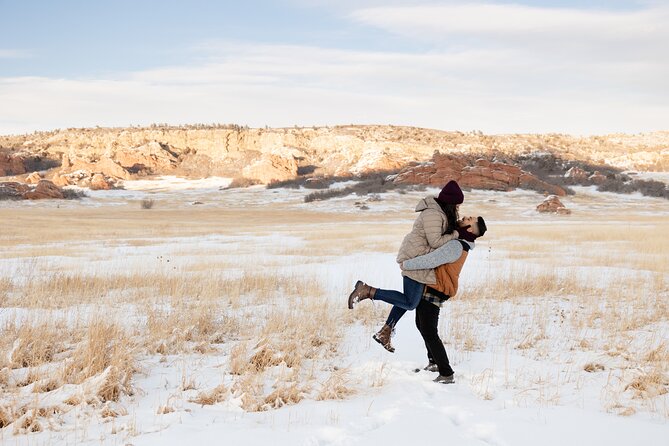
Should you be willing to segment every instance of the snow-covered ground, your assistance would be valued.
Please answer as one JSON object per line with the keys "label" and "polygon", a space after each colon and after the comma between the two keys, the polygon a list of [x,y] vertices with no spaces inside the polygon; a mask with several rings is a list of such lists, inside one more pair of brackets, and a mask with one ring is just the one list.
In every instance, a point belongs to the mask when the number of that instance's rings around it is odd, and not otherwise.
{"label": "snow-covered ground", "polygon": [[[450,300],[442,310],[441,333],[456,373],[455,385],[433,384],[434,373],[412,371],[426,363],[424,346],[410,313],[399,322],[393,342],[398,351],[390,355],[370,338],[377,327],[354,321],[347,325],[337,355],[313,366],[314,382],[323,386],[330,370],[341,370],[345,386],[356,391],[344,399],[319,401],[309,398],[277,409],[255,412],[243,411],[242,397],[231,393],[221,402],[208,406],[192,402],[202,390],[233,385],[234,377],[228,372],[232,347],[224,344],[205,354],[144,354],[139,359],[140,368],[131,381],[136,391],[109,406],[118,416],[104,417],[99,412],[77,407],[40,432],[14,435],[11,429],[0,429],[2,445],[70,444],[167,445],[197,444],[300,445],[454,444],[459,445],[669,445],[669,399],[667,393],[639,402],[624,387],[638,371],[615,369],[620,357],[576,346],[585,336],[595,344],[600,331],[588,328],[569,330],[566,318],[584,310],[580,296],[565,293],[518,300],[495,300],[492,289],[484,302]],[[185,274],[197,264],[225,264],[224,277],[240,279],[248,268],[271,268],[273,275],[312,277],[323,287],[324,301],[343,306],[352,284],[360,278],[378,287],[400,289],[401,279],[392,251],[367,250],[361,237],[359,251],[343,255],[314,251],[305,235],[277,225],[277,232],[256,234],[240,228],[239,234],[144,238],[139,246],[121,236],[102,245],[82,239],[61,245],[77,255],[29,255],[32,244],[7,245],[0,261],[0,279],[10,278],[17,287],[29,278],[22,276],[30,268],[48,275],[72,273],[93,277],[112,272]],[[491,231],[471,254],[462,274],[461,289],[476,290],[518,271],[546,270],[606,289],[622,277],[649,277],[638,291],[644,298],[657,274],[616,266],[584,265],[576,269],[548,267],[536,258],[519,257],[508,249],[498,249],[494,228],[553,223],[581,228],[601,227],[601,221],[622,211],[646,218],[645,224],[666,224],[669,208],[663,200],[596,192],[593,188],[576,188],[577,194],[562,200],[574,213],[569,217],[537,215],[533,210],[542,197],[534,192],[520,191],[505,194],[477,191],[467,193],[466,209],[489,216]],[[224,189],[230,181],[219,179],[185,182],[167,177],[160,182],[126,182],[126,190],[92,192],[81,202],[64,203],[64,207],[107,207],[110,212],[148,197],[157,200],[157,207],[188,209],[195,200],[213,208],[272,206],[292,212],[349,214],[359,219],[350,223],[351,230],[380,223],[409,228],[417,198],[437,191],[386,194],[378,202],[355,196],[304,204],[308,190]],[[124,317],[130,327],[144,323],[130,304],[108,305],[101,301],[67,309],[0,307],[0,325],[37,316],[71,321],[102,308]],[[669,337],[669,320],[628,332],[628,345],[662,346]],[[579,246],[567,246],[559,240],[545,240],[541,243],[560,256],[579,256]],[[266,388],[291,373],[283,364],[265,374]],[[528,347],[519,347],[535,325],[542,325],[545,338]],[[24,204],[7,203],[14,208],[55,207],[54,202]],[[469,314],[484,307],[491,313],[489,324]],[[279,289],[268,306],[284,307],[285,297]],[[603,364],[604,370],[587,373],[583,366],[590,361]],[[372,304],[384,314],[386,304],[363,302],[354,312]],[[11,405],[18,394],[6,393],[0,403]],[[669,299],[665,284],[656,299]],[[365,202],[370,209],[361,211],[355,202]],[[453,334],[471,339],[469,347]],[[668,283],[669,270],[659,274]],[[35,393],[33,398],[55,398]],[[183,382],[193,380],[192,389]]]}

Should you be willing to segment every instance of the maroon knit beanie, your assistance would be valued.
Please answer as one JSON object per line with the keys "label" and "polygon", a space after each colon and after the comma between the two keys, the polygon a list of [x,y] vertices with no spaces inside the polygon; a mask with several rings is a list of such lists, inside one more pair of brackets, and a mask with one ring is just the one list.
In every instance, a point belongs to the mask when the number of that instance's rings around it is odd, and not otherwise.
{"label": "maroon knit beanie", "polygon": [[444,186],[437,197],[437,201],[444,204],[451,204],[453,205],[462,204],[464,200],[464,196],[462,191],[457,182],[453,180],[451,180]]}

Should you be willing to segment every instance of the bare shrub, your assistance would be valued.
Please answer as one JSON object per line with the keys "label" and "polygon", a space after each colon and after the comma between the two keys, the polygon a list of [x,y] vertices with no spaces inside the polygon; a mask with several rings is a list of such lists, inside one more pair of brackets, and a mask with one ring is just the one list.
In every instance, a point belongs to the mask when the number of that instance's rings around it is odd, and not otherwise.
{"label": "bare shrub", "polygon": [[88,197],[88,195],[84,190],[65,187],[65,188],[60,189],[64,197],[64,199],[71,200],[80,199]]}
{"label": "bare shrub", "polygon": [[151,209],[153,208],[155,203],[153,199],[144,199],[140,201],[140,205],[141,209]]}
{"label": "bare shrub", "polygon": [[233,179],[231,183],[223,189],[231,189],[251,187],[252,186],[261,184],[260,180],[241,177],[238,177]]}
{"label": "bare shrub", "polygon": [[606,181],[598,186],[598,190],[602,191],[629,194],[631,193],[638,192],[645,196],[669,199],[669,189],[665,183],[653,180],[631,180],[627,177],[611,176],[607,176]]}
{"label": "bare shrub", "polygon": [[304,199],[306,203],[314,201],[320,201],[338,197],[342,197],[354,194],[361,196],[371,195],[380,199],[378,194],[394,190],[424,188],[424,186],[418,186],[395,183],[387,178],[390,173],[380,173],[365,178],[352,185],[343,188],[316,192],[306,195]]}
{"label": "bare shrub", "polygon": [[307,203],[315,201],[321,201],[337,197],[346,196],[350,194],[346,187],[343,189],[337,189],[324,191],[314,192],[309,194],[304,197],[304,202]]}

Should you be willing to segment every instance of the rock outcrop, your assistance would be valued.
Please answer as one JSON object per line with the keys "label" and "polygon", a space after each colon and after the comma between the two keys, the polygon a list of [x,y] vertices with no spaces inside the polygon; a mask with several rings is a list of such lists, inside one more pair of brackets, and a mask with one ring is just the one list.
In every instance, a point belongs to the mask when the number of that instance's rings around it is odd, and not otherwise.
{"label": "rock outcrop", "polygon": [[83,172],[88,173],[87,177],[91,177],[94,173],[99,173],[109,177],[120,179],[130,179],[132,176],[128,170],[106,155],[98,159],[87,159],[77,155],[72,154],[68,154],[63,156],[60,173],[60,175],[77,172]]}
{"label": "rock outcrop", "polygon": [[62,189],[49,180],[40,180],[36,186],[17,182],[0,182],[0,197],[6,199],[29,199],[33,200],[40,199],[61,199],[65,198]]}
{"label": "rock outcrop", "polygon": [[570,210],[566,208],[556,195],[549,195],[545,200],[536,207],[536,211],[543,213],[554,213],[562,215],[566,215],[571,214]]}
{"label": "rock outcrop", "polygon": [[583,183],[587,181],[589,176],[588,172],[581,168],[577,167],[572,167],[565,173],[564,177],[571,180],[576,183]]}
{"label": "rock outcrop", "polygon": [[160,143],[156,141],[151,141],[146,144],[126,150],[118,150],[113,156],[114,162],[123,167],[128,173],[137,174],[168,174],[177,167],[179,160],[179,154],[175,151],[171,149],[169,145]]}
{"label": "rock outcrop", "polygon": [[26,173],[26,171],[23,157],[19,155],[15,155],[4,153],[0,153],[0,177],[14,175],[18,175]]}
{"label": "rock outcrop", "polygon": [[250,165],[242,169],[243,177],[249,179],[256,180],[266,184],[275,181],[283,181],[297,177],[298,165],[293,156],[282,156],[278,154],[266,154]]}
{"label": "rock outcrop", "polygon": [[115,183],[111,178],[107,177],[100,173],[95,173],[90,179],[90,183],[89,187],[93,190],[109,190],[115,187]]}
{"label": "rock outcrop", "polygon": [[588,177],[588,180],[593,183],[597,185],[603,184],[607,181],[607,177],[599,172],[600,171],[595,171],[593,174]]}
{"label": "rock outcrop", "polygon": [[450,180],[456,180],[463,188],[508,191],[518,188],[530,189],[555,195],[563,196],[567,193],[560,187],[544,182],[535,176],[512,165],[480,159],[473,161],[469,160],[465,157],[446,154],[435,153],[431,162],[415,164],[404,169],[394,178],[394,182],[401,184],[422,184],[436,186],[441,186]]}
{"label": "rock outcrop", "polygon": [[40,180],[41,182],[42,176],[37,172],[33,172],[26,177],[26,183],[31,184],[38,184]]}
{"label": "rock outcrop", "polygon": [[[154,126],[147,128],[116,128],[70,129],[19,136],[0,136],[0,176],[25,174],[34,171],[47,171],[45,177],[52,178],[57,185],[75,184],[89,188],[97,174],[102,175],[108,184],[150,175],[174,175],[196,178],[217,175],[263,182],[291,179],[309,172],[318,177],[355,175],[381,171],[403,171],[401,176],[417,183],[439,185],[447,178],[457,178],[465,187],[501,190],[529,188],[559,195],[564,192],[528,172],[529,166],[523,171],[512,163],[527,155],[545,153],[569,162],[579,161],[580,165],[599,166],[603,176],[573,169],[563,181],[572,184],[599,184],[609,173],[604,165],[625,169],[669,171],[669,131],[644,134],[586,137],[552,134],[485,135],[479,132],[453,132],[398,126],[337,126],[333,127],[252,129],[232,125],[227,126]],[[95,180],[96,187],[104,187],[98,175]],[[484,161],[476,162],[477,157],[503,162]],[[433,158],[433,152],[441,153],[444,158]]]}
{"label": "rock outcrop", "polygon": [[41,180],[37,185],[35,189],[25,193],[22,198],[33,200],[38,199],[63,199],[64,195],[61,189],[52,182],[48,180]]}
{"label": "rock outcrop", "polygon": [[31,190],[30,186],[26,184],[17,182],[0,182],[0,199],[23,199],[23,195]]}

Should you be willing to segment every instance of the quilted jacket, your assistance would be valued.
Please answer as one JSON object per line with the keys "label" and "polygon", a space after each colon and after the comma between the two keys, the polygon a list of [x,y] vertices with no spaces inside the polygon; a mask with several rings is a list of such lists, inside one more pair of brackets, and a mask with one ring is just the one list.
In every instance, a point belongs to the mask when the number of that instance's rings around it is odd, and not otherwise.
{"label": "quilted jacket", "polygon": [[[447,227],[447,220],[446,216],[434,197],[430,196],[419,201],[415,209],[416,212],[420,212],[414,223],[412,230],[405,236],[400,247],[396,260],[400,265],[405,260],[426,254],[440,247],[449,241],[458,238],[459,234],[456,230],[451,234],[443,234]],[[402,275],[406,276],[421,283],[431,285],[436,283],[436,277],[434,269],[423,269],[425,270],[402,271]]]}

